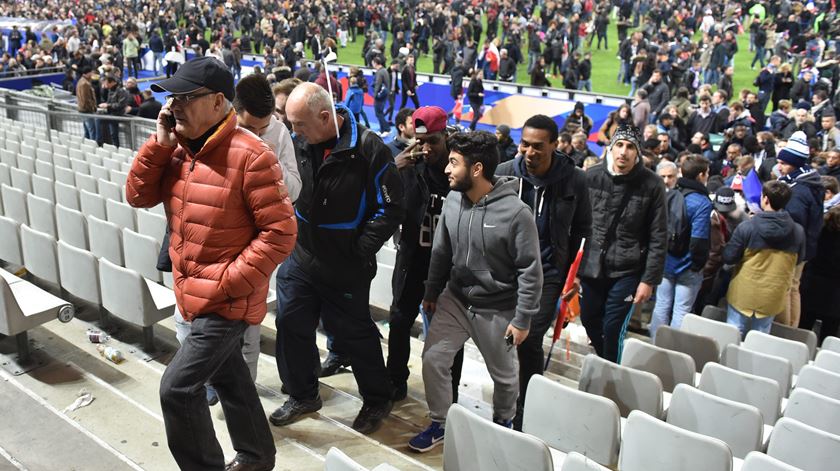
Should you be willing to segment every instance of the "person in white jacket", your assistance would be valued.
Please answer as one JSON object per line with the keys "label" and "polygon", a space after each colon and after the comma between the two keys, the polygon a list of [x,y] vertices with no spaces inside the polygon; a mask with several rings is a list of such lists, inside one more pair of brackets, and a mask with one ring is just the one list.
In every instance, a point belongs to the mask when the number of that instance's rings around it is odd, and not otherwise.
{"label": "person in white jacket", "polygon": [[300,193],[302,184],[297,165],[293,143],[290,133],[284,124],[274,114],[275,102],[271,87],[266,78],[258,74],[252,74],[241,79],[236,87],[236,96],[233,102],[239,126],[252,132],[272,148],[279,160],[283,173],[284,182],[288,190],[291,201],[294,203]]}

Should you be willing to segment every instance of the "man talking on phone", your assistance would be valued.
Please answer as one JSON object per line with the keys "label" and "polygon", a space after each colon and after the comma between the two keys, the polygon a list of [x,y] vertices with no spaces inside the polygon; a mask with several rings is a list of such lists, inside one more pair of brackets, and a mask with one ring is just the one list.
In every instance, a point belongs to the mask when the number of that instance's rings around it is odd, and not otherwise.
{"label": "man talking on phone", "polygon": [[419,452],[429,451],[443,441],[446,415],[452,403],[451,368],[456,354],[471,337],[481,353],[494,384],[493,403],[493,421],[510,429],[515,415],[519,390],[519,374],[516,347],[527,338],[532,316],[538,312],[543,280],[538,234],[531,209],[518,198],[516,178],[493,176],[499,161],[496,136],[485,131],[455,134],[448,139],[449,157],[445,171],[451,191],[445,201],[435,233],[423,305],[425,311],[433,314],[423,351],[423,378],[432,424],[409,442],[409,448]]}
{"label": "man talking on phone", "polygon": [[[177,306],[186,321],[192,321],[191,330],[164,373],[160,385],[161,405],[169,448],[181,470],[267,471],[274,468],[276,447],[255,387],[240,348],[246,327],[260,324],[266,313],[269,278],[275,268],[292,252],[298,229],[277,157],[257,136],[237,126],[237,119],[231,102],[234,97],[234,78],[224,64],[213,57],[201,57],[185,63],[173,77],[152,85],[152,90],[171,93],[157,120],[157,129],[137,153],[126,182],[126,197],[131,206],[148,208],[164,203],[170,230],[170,253]],[[226,465],[220,443],[216,440],[204,386],[208,382],[218,391],[236,457]]]}

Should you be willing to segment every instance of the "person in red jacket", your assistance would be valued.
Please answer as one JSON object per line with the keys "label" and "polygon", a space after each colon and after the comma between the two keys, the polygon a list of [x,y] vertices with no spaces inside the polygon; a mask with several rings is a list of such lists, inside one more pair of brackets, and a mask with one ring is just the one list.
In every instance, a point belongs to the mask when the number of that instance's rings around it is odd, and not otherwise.
{"label": "person in red jacket", "polygon": [[[164,203],[170,230],[170,255],[178,309],[186,320],[192,322],[191,332],[166,369],[160,384],[161,404],[169,447],[180,469],[273,470],[277,450],[255,387],[241,353],[242,333],[250,325],[260,324],[266,313],[269,278],[274,270],[290,253],[296,241],[297,225],[277,158],[268,146],[253,134],[239,127],[230,101],[234,98],[233,76],[220,60],[205,56],[183,64],[173,77],[151,86],[154,91],[171,93],[157,120],[157,130],[137,153],[126,183],[126,199],[132,206],[147,208]],[[236,457],[226,465],[223,452],[215,436],[203,384],[210,383],[219,394]]]}

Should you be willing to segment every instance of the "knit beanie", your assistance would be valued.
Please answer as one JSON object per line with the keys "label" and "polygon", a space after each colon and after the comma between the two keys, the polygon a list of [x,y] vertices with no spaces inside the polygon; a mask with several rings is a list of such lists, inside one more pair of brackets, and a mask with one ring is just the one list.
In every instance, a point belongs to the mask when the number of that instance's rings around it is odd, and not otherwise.
{"label": "knit beanie", "polygon": [[640,145],[641,137],[639,130],[633,124],[620,124],[611,138],[610,145],[611,148],[618,140],[624,140],[628,141],[635,146],[638,155],[642,154]]}
{"label": "knit beanie", "polygon": [[808,165],[810,152],[806,134],[802,131],[796,131],[789,139],[786,146],[779,152],[777,159],[798,168],[805,167]]}

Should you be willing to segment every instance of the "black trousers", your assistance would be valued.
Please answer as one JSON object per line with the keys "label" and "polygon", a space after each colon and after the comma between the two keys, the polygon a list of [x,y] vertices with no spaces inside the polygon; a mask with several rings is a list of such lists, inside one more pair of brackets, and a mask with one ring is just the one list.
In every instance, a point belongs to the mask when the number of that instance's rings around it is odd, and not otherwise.
{"label": "black trousers", "polygon": [[193,320],[189,334],[164,372],[160,386],[161,404],[169,448],[181,470],[222,470],[225,465],[223,452],[216,438],[209,408],[205,394],[205,383],[212,385],[218,393],[233,446],[242,462],[272,462],[277,451],[266,417],[248,368],[241,353],[243,334],[249,325],[242,321],[232,321],[215,314],[206,314]]}
{"label": "black trousers", "polygon": [[291,396],[300,400],[312,399],[318,396],[318,371],[320,359],[316,342],[316,329],[320,319],[326,331],[333,333],[336,350],[349,359],[361,396],[366,403],[379,404],[389,401],[392,395],[392,389],[383,358],[379,332],[370,316],[369,303],[370,278],[365,276],[350,285],[339,287],[332,286],[300,264],[294,253],[281,265],[277,275],[277,312],[276,323],[277,331],[276,358],[279,375]]}
{"label": "black trousers", "polygon": [[581,321],[594,348],[599,356],[613,362],[617,362],[623,349],[623,342],[626,332],[632,301],[640,281],[640,275],[636,274],[617,278],[606,278],[600,279],[582,278]]}
{"label": "black trousers", "polygon": [[531,320],[530,330],[527,337],[518,347],[520,393],[517,405],[517,418],[519,422],[514,424],[521,428],[521,413],[523,409],[529,380],[534,375],[543,375],[545,363],[545,353],[543,347],[543,343],[547,332],[554,324],[557,312],[557,305],[563,286],[559,280],[546,280],[544,283],[538,312]]}
{"label": "black trousers", "polygon": [[400,109],[404,108],[406,104],[408,98],[413,102],[415,109],[418,109],[420,106],[419,100],[416,91],[415,91],[413,95],[409,96],[406,90],[403,90],[401,94],[401,100]]}

